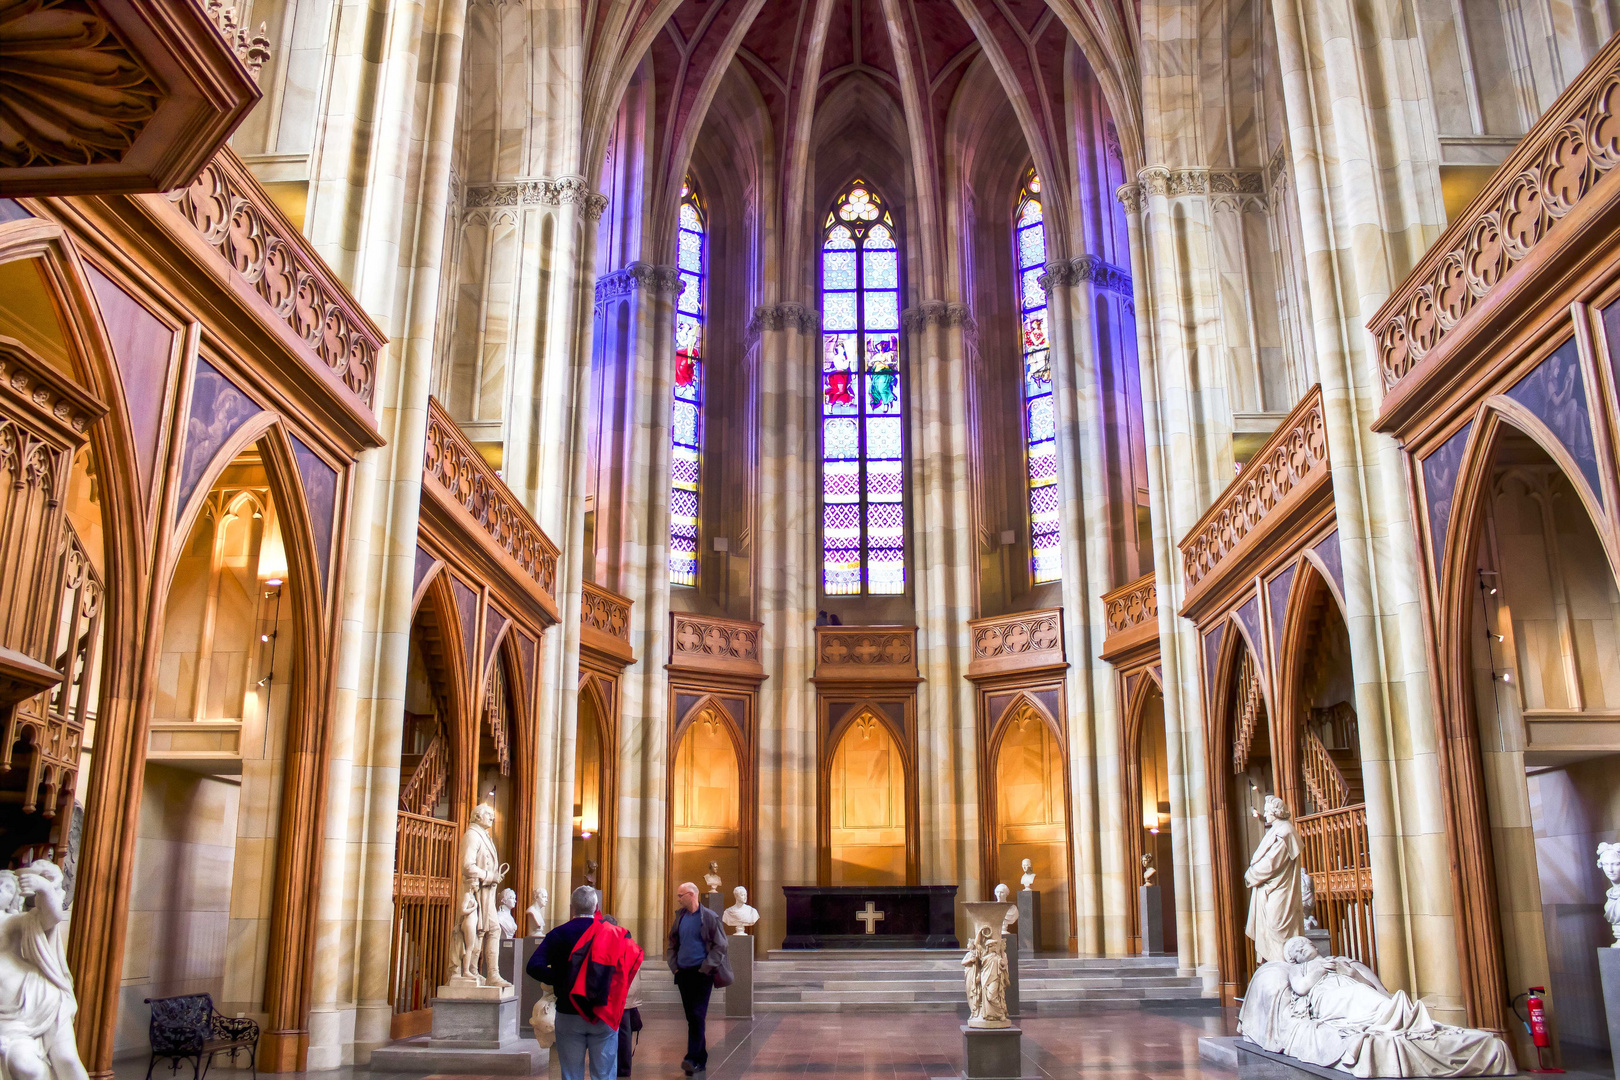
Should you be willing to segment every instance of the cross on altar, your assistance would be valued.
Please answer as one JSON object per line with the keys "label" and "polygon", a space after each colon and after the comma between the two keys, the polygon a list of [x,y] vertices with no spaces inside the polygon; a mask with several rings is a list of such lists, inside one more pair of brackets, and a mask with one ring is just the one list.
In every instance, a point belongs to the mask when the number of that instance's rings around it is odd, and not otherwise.
{"label": "cross on altar", "polygon": [[865,934],[870,935],[876,934],[876,923],[885,919],[885,913],[875,909],[874,901],[868,900],[863,911],[858,911],[855,916],[856,920],[865,923]]}

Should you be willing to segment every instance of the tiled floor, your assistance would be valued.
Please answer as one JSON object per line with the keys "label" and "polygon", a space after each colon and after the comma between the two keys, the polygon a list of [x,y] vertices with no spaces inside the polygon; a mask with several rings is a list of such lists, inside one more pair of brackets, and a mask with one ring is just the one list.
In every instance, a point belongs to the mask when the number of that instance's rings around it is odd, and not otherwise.
{"label": "tiled floor", "polygon": [[[959,1077],[962,1069],[962,1018],[948,1013],[910,1014],[884,1013],[773,1013],[748,1021],[710,1020],[708,1080],[781,1080],[788,1077],[906,1078]],[[1236,1080],[1233,1072],[1199,1062],[1196,1040],[1204,1034],[1226,1034],[1231,1016],[1205,1006],[1153,1007],[1089,1007],[1073,1015],[1029,1017],[1021,1021],[1025,1078],[1095,1077],[1100,1080]],[[634,1060],[634,1077],[679,1080],[686,1028],[678,1007],[654,1006],[644,1010],[645,1025]],[[288,1080],[421,1080],[396,1074],[374,1074],[366,1069],[346,1069],[292,1076]],[[119,1062],[117,1080],[143,1080],[145,1062]],[[440,1074],[426,1080],[487,1080]],[[561,1077],[554,1057],[548,1075]],[[172,1080],[161,1068],[153,1080]]]}

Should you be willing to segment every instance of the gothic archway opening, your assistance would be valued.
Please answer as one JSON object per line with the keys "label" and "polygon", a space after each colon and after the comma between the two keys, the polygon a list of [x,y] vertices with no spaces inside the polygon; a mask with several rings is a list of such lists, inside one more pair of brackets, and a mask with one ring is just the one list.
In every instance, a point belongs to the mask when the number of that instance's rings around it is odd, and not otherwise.
{"label": "gothic archway opening", "polygon": [[[1155,680],[1144,674],[1147,684],[1141,691],[1137,706],[1135,751],[1140,788],[1129,826],[1135,835],[1134,864],[1131,870],[1135,881],[1142,882],[1142,855],[1152,855],[1153,882],[1158,888],[1161,945],[1151,951],[1155,954],[1175,955],[1178,950],[1175,902],[1175,879],[1173,826],[1170,809],[1170,783],[1163,694]],[[1148,917],[1138,892],[1138,920]]]}
{"label": "gothic archway opening", "polygon": [[1226,672],[1220,692],[1220,736],[1212,742],[1211,754],[1229,754],[1220,771],[1224,775],[1222,811],[1216,818],[1224,832],[1225,866],[1216,871],[1225,877],[1223,925],[1223,973],[1234,994],[1241,993],[1258,965],[1252,942],[1246,933],[1249,892],[1243,876],[1266,831],[1261,816],[1266,795],[1277,794],[1268,711],[1258,662],[1235,622],[1229,624]]}
{"label": "gothic archway opening", "polygon": [[906,769],[900,747],[888,725],[869,711],[863,711],[847,724],[831,756],[828,778],[830,885],[905,885],[908,881]]}
{"label": "gothic archway opening", "polygon": [[1040,941],[1046,951],[1066,946],[1072,937],[1070,851],[1067,812],[1067,786],[1063,745],[1048,717],[1026,698],[1010,707],[1000,728],[995,758],[996,809],[995,832],[997,880],[1017,892],[1024,859],[1029,859],[1041,900]]}
{"label": "gothic archway opening", "polygon": [[678,738],[671,774],[672,832],[671,884],[701,882],[710,862],[717,862],[723,882],[739,883],[743,870],[741,785],[742,779],[734,721],[712,700],[698,707]]}
{"label": "gothic archway opening", "polygon": [[573,888],[586,883],[605,891],[606,881],[603,869],[605,818],[608,809],[604,799],[606,767],[606,739],[600,701],[592,688],[588,687],[580,693],[575,748],[573,822],[573,837],[570,881]]}
{"label": "gothic archway opening", "polygon": [[[1500,947],[1507,998],[1531,985],[1547,986],[1548,1018],[1560,1065],[1570,1069],[1600,1061],[1611,1053],[1596,960],[1598,948],[1609,943],[1593,856],[1598,842],[1620,841],[1620,807],[1612,793],[1620,767],[1620,732],[1611,719],[1620,709],[1620,601],[1614,548],[1598,532],[1573,477],[1538,441],[1503,420],[1480,441],[1493,447],[1464,528],[1452,543],[1471,545],[1449,560],[1463,571],[1454,588],[1467,591],[1465,614],[1443,657],[1445,675],[1463,688],[1482,774],[1491,781],[1480,785],[1487,851],[1500,937],[1477,950]],[[1536,1060],[1527,1039],[1513,1031],[1521,1062]]]}

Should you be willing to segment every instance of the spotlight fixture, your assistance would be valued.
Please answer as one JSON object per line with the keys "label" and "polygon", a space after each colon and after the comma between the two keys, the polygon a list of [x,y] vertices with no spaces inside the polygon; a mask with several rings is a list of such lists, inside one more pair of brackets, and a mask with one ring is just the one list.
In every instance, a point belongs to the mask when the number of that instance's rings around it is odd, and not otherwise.
{"label": "spotlight fixture", "polygon": [[272,679],[272,675],[268,674],[259,680],[256,685],[262,687],[270,683]]}
{"label": "spotlight fixture", "polygon": [[274,577],[266,580],[266,585],[272,588],[279,588],[284,582],[282,578],[278,577]]}
{"label": "spotlight fixture", "polygon": [[269,634],[261,634],[261,642],[265,643],[269,642],[270,638]]}

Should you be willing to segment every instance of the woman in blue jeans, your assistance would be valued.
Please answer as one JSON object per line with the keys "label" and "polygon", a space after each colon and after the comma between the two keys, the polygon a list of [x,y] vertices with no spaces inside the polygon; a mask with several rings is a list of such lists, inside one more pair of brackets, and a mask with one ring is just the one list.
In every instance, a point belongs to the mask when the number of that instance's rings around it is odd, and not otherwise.
{"label": "woman in blue jeans", "polygon": [[598,894],[590,886],[581,886],[572,893],[570,906],[572,918],[549,932],[531,957],[527,969],[529,975],[553,987],[556,998],[556,1025],[555,1050],[560,1064],[563,1080],[584,1080],[587,1052],[589,1057],[591,1080],[614,1080],[617,1068],[619,1029],[599,1021],[590,1021],[579,1015],[568,995],[569,958],[579,939],[590,925],[598,904]]}

